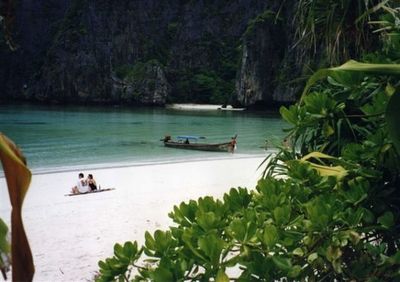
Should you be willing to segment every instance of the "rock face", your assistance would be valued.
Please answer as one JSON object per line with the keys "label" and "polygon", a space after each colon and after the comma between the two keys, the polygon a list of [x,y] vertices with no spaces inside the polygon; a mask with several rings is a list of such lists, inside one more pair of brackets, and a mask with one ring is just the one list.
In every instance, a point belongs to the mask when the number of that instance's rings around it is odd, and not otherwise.
{"label": "rock face", "polygon": [[280,22],[276,23],[275,15],[268,10],[263,14],[258,16],[250,25],[244,36],[243,43],[243,49],[240,70],[236,85],[237,89],[237,100],[244,105],[253,105],[258,102],[262,102],[266,104],[274,102],[273,92],[278,85],[277,76],[279,73],[279,67],[282,63],[286,46],[285,30]]}
{"label": "rock face", "polygon": [[2,33],[0,31],[0,101],[20,100],[25,98],[23,95],[32,87],[32,82],[31,78],[36,75],[43,62],[47,52],[52,45],[52,41],[59,28],[60,22],[68,8],[71,4],[71,0],[65,0],[61,1],[57,0],[22,0],[20,1],[13,1],[16,3],[15,12],[15,21],[13,26],[14,42],[20,47],[14,52],[10,51],[4,41]]}
{"label": "rock face", "polygon": [[131,104],[156,105],[165,105],[168,92],[168,85],[163,68],[156,62],[151,62],[140,66],[141,75],[129,76],[123,78],[113,77],[112,90],[112,99],[115,101],[120,101]]}
{"label": "rock face", "polygon": [[1,100],[24,99],[55,103],[111,103],[161,105],[167,102],[206,102],[228,103],[237,102],[245,106],[261,103],[268,105],[293,100],[297,90],[289,88],[285,83],[285,78],[293,79],[296,74],[283,76],[285,65],[291,65],[295,60],[289,50],[291,29],[285,17],[290,17],[290,11],[276,19],[274,11],[278,9],[281,1],[234,0],[230,1],[218,0],[156,0],[137,1],[79,0],[59,1],[51,0],[20,1],[17,10],[18,24],[16,28],[19,35],[16,40],[21,46],[17,53],[12,54],[5,48],[0,49],[0,58],[5,63],[0,66],[0,83],[4,86],[0,93]]}

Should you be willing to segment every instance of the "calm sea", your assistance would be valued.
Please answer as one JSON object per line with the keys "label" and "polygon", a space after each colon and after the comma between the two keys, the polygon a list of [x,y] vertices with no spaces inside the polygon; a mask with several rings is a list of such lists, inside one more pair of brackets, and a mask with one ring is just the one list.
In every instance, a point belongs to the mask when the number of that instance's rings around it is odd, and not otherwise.
{"label": "calm sea", "polygon": [[279,144],[285,134],[282,130],[286,125],[277,114],[272,114],[256,112],[187,111],[159,108],[88,107],[35,106],[29,105],[7,106],[2,105],[0,109],[0,130],[18,145],[27,159],[29,166],[34,173],[61,171],[75,169],[94,168],[145,164],[149,162],[171,162],[196,159],[219,158],[228,158],[233,156],[228,153],[203,152],[165,148],[160,140],[164,136],[190,135],[205,136],[205,142],[220,142],[229,141],[232,136],[237,134],[238,146],[234,156],[267,155],[264,147],[266,138],[271,143]]}

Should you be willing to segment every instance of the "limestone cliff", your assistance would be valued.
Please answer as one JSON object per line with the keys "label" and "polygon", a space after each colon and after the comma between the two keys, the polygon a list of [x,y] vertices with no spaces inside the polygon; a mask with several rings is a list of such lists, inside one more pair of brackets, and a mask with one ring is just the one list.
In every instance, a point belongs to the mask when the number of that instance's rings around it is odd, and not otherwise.
{"label": "limestone cliff", "polygon": [[0,101],[20,100],[23,99],[23,95],[31,86],[31,78],[37,74],[41,65],[42,65],[48,51],[52,44],[53,38],[59,29],[61,21],[64,17],[66,11],[71,4],[71,0],[65,0],[61,1],[57,0],[21,0],[16,2],[14,26],[12,26],[14,41],[19,48],[13,53],[4,42],[3,34],[0,32]]}
{"label": "limestone cliff", "polygon": [[[20,49],[0,66],[3,88],[0,96],[3,100],[22,99],[56,103],[112,103],[158,105],[168,102],[237,103],[248,106],[258,103],[269,104],[293,100],[296,89],[292,89],[284,82],[295,77],[284,73],[285,65],[292,67],[293,56],[288,46],[291,42],[290,27],[285,17],[290,17],[290,10],[276,18],[276,12],[280,6],[281,1],[235,0],[183,0],[111,1],[107,0],[33,1],[19,1],[17,33],[24,36],[16,38],[20,45]],[[0,52],[0,59],[9,58],[10,52],[2,48]]]}
{"label": "limestone cliff", "polygon": [[243,49],[240,69],[236,85],[237,89],[237,100],[244,105],[253,105],[257,103],[262,102],[266,104],[270,104],[277,100],[272,95],[279,84],[277,77],[284,57],[287,39],[286,38],[285,29],[283,28],[282,19],[277,18],[274,12],[267,10],[250,22],[243,39]]}

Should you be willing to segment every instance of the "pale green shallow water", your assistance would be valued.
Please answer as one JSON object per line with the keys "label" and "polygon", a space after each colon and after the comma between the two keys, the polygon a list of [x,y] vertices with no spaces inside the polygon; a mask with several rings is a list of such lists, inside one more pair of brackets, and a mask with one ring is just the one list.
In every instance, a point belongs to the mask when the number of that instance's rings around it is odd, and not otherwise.
{"label": "pale green shallow water", "polygon": [[266,138],[278,144],[284,135],[282,128],[287,127],[278,114],[243,112],[197,111],[183,111],[160,108],[83,107],[73,107],[19,105],[17,106],[0,106],[0,131],[12,139],[22,150],[28,161],[30,168],[37,173],[85,168],[108,167],[127,165],[137,165],[150,162],[171,162],[187,160],[214,158],[228,158],[233,156],[227,153],[219,153],[203,152],[165,148],[160,140],[166,133],[173,136],[182,135],[190,135],[207,136],[207,142],[223,142],[230,139],[232,135],[238,134],[238,147],[233,157],[244,157],[256,155],[266,155],[266,151],[262,148]]}

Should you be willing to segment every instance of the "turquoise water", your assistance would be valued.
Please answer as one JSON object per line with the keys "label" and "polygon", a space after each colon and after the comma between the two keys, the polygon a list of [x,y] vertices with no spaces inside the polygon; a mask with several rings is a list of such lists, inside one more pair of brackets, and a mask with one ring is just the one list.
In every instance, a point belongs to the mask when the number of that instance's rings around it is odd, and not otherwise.
{"label": "turquoise water", "polygon": [[17,106],[0,106],[0,131],[13,140],[22,150],[28,162],[29,167],[35,172],[47,172],[89,167],[107,167],[111,166],[139,164],[150,162],[160,162],[177,161],[191,159],[220,158],[231,157],[230,153],[217,153],[165,148],[160,140],[163,136],[192,135],[205,136],[207,142],[221,142],[228,141],[233,135],[238,134],[238,146],[234,156],[242,156],[266,154],[263,147],[266,139],[278,145],[284,134],[281,129],[286,126],[278,114],[257,113],[253,112],[189,111],[184,111],[160,108],[87,107],[73,107],[19,105]]}

